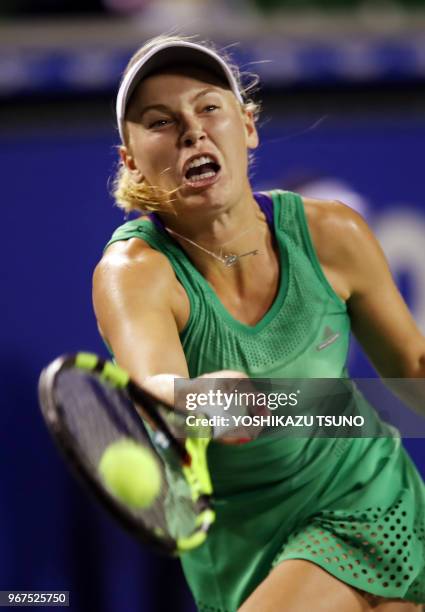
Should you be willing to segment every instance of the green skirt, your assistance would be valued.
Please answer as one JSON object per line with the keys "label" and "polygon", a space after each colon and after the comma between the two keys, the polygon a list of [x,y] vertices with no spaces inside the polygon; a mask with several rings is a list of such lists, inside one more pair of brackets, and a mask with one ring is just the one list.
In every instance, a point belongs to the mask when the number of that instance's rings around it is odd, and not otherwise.
{"label": "green skirt", "polygon": [[388,437],[368,438],[321,438],[299,439],[280,437],[264,437],[244,445],[234,446],[211,443],[208,454],[213,485],[217,518],[205,543],[197,549],[182,556],[182,565],[199,610],[203,612],[234,612],[267,576],[274,566],[287,559],[304,559],[315,563],[340,580],[360,590],[388,598],[399,598],[418,603],[425,603],[425,485],[402,445],[397,431],[388,427]]}

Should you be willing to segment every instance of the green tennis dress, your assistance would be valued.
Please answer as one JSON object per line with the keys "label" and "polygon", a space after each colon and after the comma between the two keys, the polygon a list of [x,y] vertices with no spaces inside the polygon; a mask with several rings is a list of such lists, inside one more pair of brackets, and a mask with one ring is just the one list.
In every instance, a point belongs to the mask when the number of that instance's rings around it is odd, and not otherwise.
{"label": "green tennis dress", "polygon": [[[425,485],[402,445],[398,431],[377,419],[382,435],[372,438],[293,438],[269,436],[238,446],[211,443],[208,452],[217,518],[205,543],[197,549],[182,556],[183,569],[200,612],[234,612],[278,563],[288,559],[304,559],[315,563],[340,580],[358,589],[387,598],[398,598],[425,604]],[[109,243],[139,237],[167,256],[190,300],[190,318],[180,337],[191,377],[223,369],[242,370],[254,378],[338,378],[347,376],[346,363],[349,342],[350,324],[345,303],[337,296],[323,274],[309,232],[301,197],[290,192],[274,191],[269,194],[273,202],[273,228],[280,255],[281,273],[279,289],[272,307],[256,325],[249,326],[234,319],[177,243],[159,226],[147,219],[132,220],[117,229]]]}

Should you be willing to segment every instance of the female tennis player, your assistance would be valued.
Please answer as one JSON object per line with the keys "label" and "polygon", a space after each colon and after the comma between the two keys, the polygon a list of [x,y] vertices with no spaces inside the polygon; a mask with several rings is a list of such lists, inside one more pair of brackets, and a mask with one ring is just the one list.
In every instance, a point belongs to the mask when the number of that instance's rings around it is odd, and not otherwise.
{"label": "female tennis player", "polygon": [[[140,216],[116,229],[94,274],[94,303],[100,331],[118,361],[138,382],[172,401],[174,377],[197,377],[230,369],[252,378],[345,377],[350,325],[381,377],[425,377],[425,341],[395,286],[380,246],[360,216],[339,202],[306,199],[289,192],[252,193],[248,175],[250,153],[258,146],[257,108],[245,95],[237,69],[210,46],[178,37],[158,37],[136,51],[124,74],[117,97],[117,121],[122,141],[115,196],[123,210],[140,212]],[[211,443],[208,452],[217,516],[206,543],[182,557],[183,568],[199,610],[227,612],[303,612],[418,611],[425,600],[425,486],[394,431],[388,428],[388,435],[374,438],[321,438],[299,439],[261,437],[245,444]]]}

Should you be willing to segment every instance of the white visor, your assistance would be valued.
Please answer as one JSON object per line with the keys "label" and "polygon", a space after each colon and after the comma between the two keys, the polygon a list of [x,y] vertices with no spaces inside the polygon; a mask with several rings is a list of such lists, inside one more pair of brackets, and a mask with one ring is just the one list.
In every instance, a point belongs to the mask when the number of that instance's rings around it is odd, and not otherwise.
{"label": "white visor", "polygon": [[240,92],[236,78],[227,63],[214,51],[199,44],[185,41],[174,41],[172,42],[165,42],[154,47],[136,62],[125,75],[120,85],[117,97],[116,107],[117,121],[120,137],[124,142],[124,119],[129,100],[136,87],[144,77],[166,66],[178,64],[188,64],[208,69],[227,82],[239,102],[243,105],[243,98]]}

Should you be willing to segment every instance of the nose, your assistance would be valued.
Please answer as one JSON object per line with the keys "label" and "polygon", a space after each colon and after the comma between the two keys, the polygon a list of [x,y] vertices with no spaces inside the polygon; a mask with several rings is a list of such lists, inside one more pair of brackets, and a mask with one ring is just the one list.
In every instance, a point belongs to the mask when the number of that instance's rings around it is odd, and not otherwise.
{"label": "nose", "polygon": [[181,144],[185,147],[190,147],[196,145],[198,141],[205,140],[206,136],[205,132],[202,125],[196,118],[186,119],[181,135]]}

